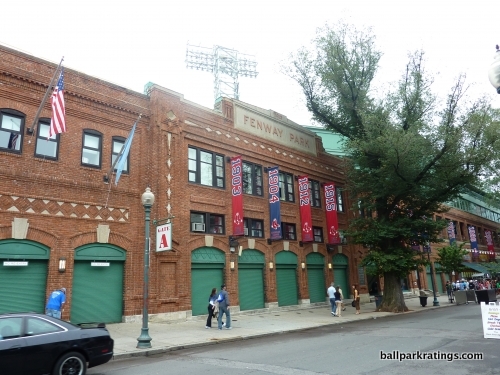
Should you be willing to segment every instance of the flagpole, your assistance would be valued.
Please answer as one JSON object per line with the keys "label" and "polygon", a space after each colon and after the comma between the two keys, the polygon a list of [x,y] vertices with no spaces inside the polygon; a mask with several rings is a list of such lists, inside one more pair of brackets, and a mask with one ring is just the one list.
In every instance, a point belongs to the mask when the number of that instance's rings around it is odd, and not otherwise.
{"label": "flagpole", "polygon": [[[119,159],[123,152],[126,142],[124,142],[120,151],[108,172],[106,174],[103,178],[104,183],[108,184],[109,182],[110,176],[112,173]],[[142,114],[141,115],[140,113],[135,123],[139,123],[137,122],[142,118]]]}
{"label": "flagpole", "polygon": [[33,134],[34,129],[38,121],[41,112],[43,108],[51,90],[57,75],[64,59],[64,56],[63,56],[57,68],[47,89],[40,105],[38,109],[32,124],[30,128],[27,129],[27,134]]}

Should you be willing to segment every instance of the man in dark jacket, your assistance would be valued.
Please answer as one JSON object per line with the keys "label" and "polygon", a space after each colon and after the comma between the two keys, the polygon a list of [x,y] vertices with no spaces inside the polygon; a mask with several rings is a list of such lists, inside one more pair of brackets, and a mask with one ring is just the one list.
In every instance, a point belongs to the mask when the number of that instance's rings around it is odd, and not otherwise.
{"label": "man in dark jacket", "polygon": [[226,329],[232,329],[231,324],[230,313],[229,308],[230,310],[230,304],[229,295],[226,289],[226,285],[224,284],[223,284],[220,291],[219,296],[217,300],[219,304],[218,327],[219,330],[223,329],[222,328],[222,315],[225,314],[226,316],[226,323],[225,325]]}

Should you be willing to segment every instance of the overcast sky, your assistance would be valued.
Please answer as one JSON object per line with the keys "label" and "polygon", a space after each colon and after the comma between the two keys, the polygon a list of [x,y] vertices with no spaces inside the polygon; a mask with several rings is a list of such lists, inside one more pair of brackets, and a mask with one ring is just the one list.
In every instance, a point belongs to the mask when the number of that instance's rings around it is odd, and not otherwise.
{"label": "overcast sky", "polygon": [[494,0],[456,1],[440,0],[400,1],[378,0],[343,1],[327,0],[290,1],[262,0],[246,1],[240,0],[226,1],[191,0],[177,1],[52,0],[48,2],[37,0],[18,0],[3,2],[0,26],[0,43],[55,63],[64,55],[66,66],[142,93],[144,85],[150,81],[183,94],[184,98],[213,109],[213,77],[211,73],[187,69],[185,63],[187,43],[211,48],[215,44],[255,56],[259,74],[256,79],[240,78],[240,100],[267,109],[272,109],[303,125],[312,124],[297,84],[279,72],[279,63],[302,46],[310,47],[318,27],[342,19],[359,27],[371,26],[377,38],[377,44],[383,54],[377,79],[380,87],[399,78],[405,66],[408,52],[422,48],[426,53],[428,69],[436,74],[436,89],[443,97],[459,72],[465,72],[469,83],[473,84],[470,94],[473,99],[485,94],[492,97],[494,106],[500,108],[500,97],[488,81],[487,73],[495,52],[495,44],[500,44],[500,26],[498,22],[500,2]]}

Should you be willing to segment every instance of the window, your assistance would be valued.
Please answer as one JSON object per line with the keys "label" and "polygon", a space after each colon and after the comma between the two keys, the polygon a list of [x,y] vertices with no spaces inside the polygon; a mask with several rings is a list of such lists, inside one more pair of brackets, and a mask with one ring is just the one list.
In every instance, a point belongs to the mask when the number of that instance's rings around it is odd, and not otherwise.
{"label": "window", "polygon": [[322,243],[324,242],[323,235],[323,228],[321,227],[313,227],[313,234],[314,238],[313,241],[316,242]]}
{"label": "window", "polygon": [[6,340],[16,338],[21,336],[22,320],[24,319],[21,317],[9,317],[0,319],[0,340]]}
{"label": "window", "polygon": [[[111,164],[112,166],[115,162],[115,161],[119,155],[125,143],[126,139],[122,137],[113,137],[112,140],[112,147]],[[123,168],[122,173],[128,173],[129,171],[128,167],[129,163],[129,157],[130,153],[129,153],[126,160],[125,161]],[[116,170],[116,165],[115,168],[115,172]]]}
{"label": "window", "polygon": [[263,238],[264,236],[264,224],[263,220],[244,218],[244,226],[245,236]]}
{"label": "window", "polygon": [[24,126],[24,115],[18,111],[5,109],[5,110],[0,111],[0,150],[18,153],[21,153],[22,149],[22,141]]}
{"label": "window", "polygon": [[321,201],[320,196],[321,194],[320,189],[320,185],[319,181],[309,180],[309,186],[310,194],[311,206],[314,207],[321,207]]}
{"label": "window", "polygon": [[243,181],[243,192],[246,194],[261,196],[263,195],[263,187],[262,166],[247,162],[243,162],[243,169],[242,173]]}
{"label": "window", "polygon": [[31,336],[34,335],[44,334],[62,331],[63,329],[45,320],[37,318],[29,317],[27,320],[26,334]]}
{"label": "window", "polygon": [[344,212],[343,200],[342,193],[342,189],[338,187],[336,187],[337,199],[337,211],[340,212]]}
{"label": "window", "polygon": [[280,199],[281,201],[294,202],[294,186],[293,175],[288,173],[280,172],[279,173],[279,181]]}
{"label": "window", "polygon": [[202,185],[224,188],[224,159],[223,155],[217,154],[192,147],[189,147],[188,152],[188,164],[189,182],[197,183]]}
{"label": "window", "polygon": [[191,232],[198,232],[216,234],[225,234],[224,221],[224,216],[215,214],[207,213],[191,212],[190,218]]}
{"label": "window", "polygon": [[282,223],[281,228],[282,226],[282,236],[284,240],[296,240],[296,228],[295,224],[286,223]]}
{"label": "window", "polygon": [[47,159],[58,160],[58,151],[60,138],[59,134],[54,134],[49,139],[50,127],[50,121],[48,118],[47,121],[39,122],[37,129],[35,155],[37,157],[41,157]]}
{"label": "window", "polygon": [[102,134],[94,130],[84,130],[83,134],[82,161],[82,165],[100,168],[101,166],[102,137]]}

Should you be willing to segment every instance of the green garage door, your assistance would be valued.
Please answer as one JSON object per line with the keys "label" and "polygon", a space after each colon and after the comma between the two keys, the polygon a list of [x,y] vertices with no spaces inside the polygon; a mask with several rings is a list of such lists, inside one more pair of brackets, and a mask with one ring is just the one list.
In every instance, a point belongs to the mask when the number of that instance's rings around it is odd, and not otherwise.
{"label": "green garage door", "polygon": [[349,287],[347,269],[348,271],[348,259],[345,255],[341,254],[335,254],[332,259],[334,282],[335,286],[340,285],[342,290],[343,295],[345,299],[349,298],[351,291]]}
{"label": "green garage door", "polygon": [[43,313],[45,308],[46,294],[46,287],[48,267],[48,259],[50,255],[50,251],[48,247],[35,242],[24,240],[16,240],[11,239],[0,241],[0,313],[17,312],[26,312],[30,311]]}
{"label": "green garage door", "polygon": [[223,282],[223,274],[225,262],[225,253],[215,248],[209,247],[205,247],[193,251],[191,257],[191,290],[192,316],[208,314],[207,309],[209,298],[212,288],[216,288],[218,292]]}
{"label": "green garage door", "polygon": [[114,323],[122,321],[123,311],[123,282],[125,251],[115,246],[107,244],[89,244],[75,250],[75,258],[73,279],[70,321],[75,324],[89,322],[95,322]]}
{"label": "green garage door", "polygon": [[306,256],[307,270],[308,284],[309,298],[311,303],[322,302],[326,302],[326,290],[324,270],[324,258],[321,254],[317,253],[311,253]]}
{"label": "green garage door", "polygon": [[4,259],[0,267],[0,313],[26,312],[30,311],[40,313],[44,313],[47,273],[47,261],[39,260],[29,260],[27,266],[3,266]]}
{"label": "green garage door", "polygon": [[282,251],[276,254],[276,280],[277,286],[278,306],[298,305],[298,291],[296,270],[297,268],[297,257],[295,254],[288,251]]}
{"label": "green garage door", "polygon": [[242,252],[242,256],[238,259],[238,287],[240,310],[247,310],[260,309],[265,307],[264,294],[264,279],[263,272],[265,261],[264,254],[256,250],[247,249]]}

